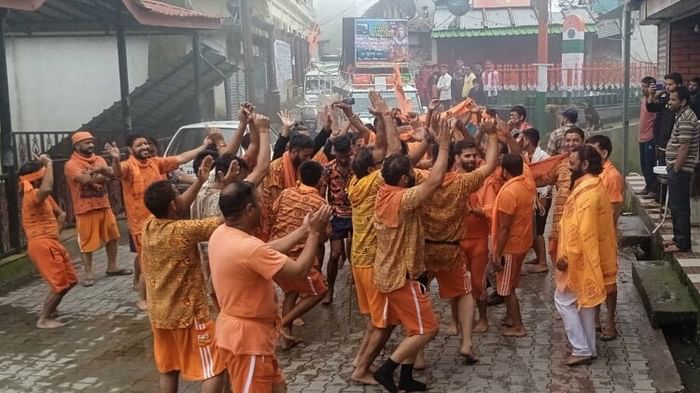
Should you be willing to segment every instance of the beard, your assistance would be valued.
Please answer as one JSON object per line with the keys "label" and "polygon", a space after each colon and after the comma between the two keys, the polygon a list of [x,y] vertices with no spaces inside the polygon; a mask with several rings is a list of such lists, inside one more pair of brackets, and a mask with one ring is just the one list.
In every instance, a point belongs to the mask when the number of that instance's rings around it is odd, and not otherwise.
{"label": "beard", "polygon": [[467,172],[471,172],[475,170],[476,169],[476,165],[473,163],[460,163],[461,166],[463,170]]}
{"label": "beard", "polygon": [[84,156],[90,156],[93,154],[94,150],[94,148],[89,148],[87,149],[78,149],[79,154],[83,155]]}
{"label": "beard", "polygon": [[416,184],[416,180],[415,176],[409,176],[409,178],[407,182],[407,187],[410,188],[414,187]]}
{"label": "beard", "polygon": [[575,170],[572,170],[571,173],[571,179],[570,190],[573,190],[575,182],[579,179],[585,174],[583,170],[579,169]]}
{"label": "beard", "polygon": [[292,163],[295,168],[298,168],[302,163],[302,159],[298,156],[297,156],[292,159]]}

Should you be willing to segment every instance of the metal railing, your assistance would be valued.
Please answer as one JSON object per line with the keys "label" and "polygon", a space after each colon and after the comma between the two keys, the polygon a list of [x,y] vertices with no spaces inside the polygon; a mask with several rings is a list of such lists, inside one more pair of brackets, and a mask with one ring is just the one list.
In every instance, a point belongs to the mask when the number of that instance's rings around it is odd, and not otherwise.
{"label": "metal railing", "polygon": [[38,155],[47,152],[59,144],[65,139],[70,137],[71,133],[70,131],[50,131],[48,132],[16,132],[13,134],[15,143],[18,161],[19,165],[32,159],[33,155]]}
{"label": "metal railing", "polygon": [[0,258],[1,258],[19,251],[23,245],[23,239],[21,244],[13,244],[11,239],[9,213],[10,209],[17,207],[8,206],[8,199],[7,197],[8,189],[7,185],[10,178],[7,174],[0,174]]}

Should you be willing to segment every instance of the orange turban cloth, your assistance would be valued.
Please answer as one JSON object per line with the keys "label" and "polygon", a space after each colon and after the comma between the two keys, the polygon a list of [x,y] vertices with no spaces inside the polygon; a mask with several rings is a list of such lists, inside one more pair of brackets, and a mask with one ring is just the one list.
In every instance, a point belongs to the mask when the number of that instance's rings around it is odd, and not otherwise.
{"label": "orange turban cloth", "polygon": [[74,145],[82,141],[90,139],[94,139],[93,135],[90,132],[86,131],[77,131],[71,136],[72,144]]}

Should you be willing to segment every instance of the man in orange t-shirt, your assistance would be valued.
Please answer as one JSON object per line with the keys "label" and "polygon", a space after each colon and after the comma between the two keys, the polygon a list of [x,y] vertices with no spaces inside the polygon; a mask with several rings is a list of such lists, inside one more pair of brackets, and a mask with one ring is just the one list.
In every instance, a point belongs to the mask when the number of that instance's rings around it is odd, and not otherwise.
{"label": "man in orange t-shirt", "polygon": [[528,176],[524,174],[524,164],[521,156],[517,154],[506,154],[502,160],[503,172],[507,180],[499,192],[494,203],[492,223],[492,237],[494,264],[497,271],[497,293],[504,298],[507,310],[504,322],[507,327],[501,334],[510,337],[522,337],[526,335],[521,316],[519,303],[515,290],[518,286],[519,278],[523,261],[532,244],[533,238],[533,215],[536,189],[534,181]]}
{"label": "man in orange t-shirt", "polygon": [[[602,172],[599,177],[606,190],[612,207],[613,215],[613,222],[616,226],[622,209],[622,205],[624,201],[624,181],[620,173],[609,159],[612,149],[612,142],[607,136],[601,135],[594,135],[585,142],[595,148],[601,156],[602,160]],[[601,265],[604,269],[604,277],[607,295],[606,302],[606,307],[608,311],[608,318],[607,325],[603,330],[601,337],[601,341],[609,341],[617,338],[617,333],[615,319],[617,300],[617,289],[616,282],[618,267],[616,257],[614,260],[615,266],[608,266],[604,263],[609,260],[604,258]]]}
{"label": "man in orange t-shirt", "polygon": [[[121,162],[119,166],[114,166],[114,175],[121,180],[128,227],[135,245],[138,259],[140,260],[141,244],[141,236],[145,220],[149,217],[150,213],[146,207],[143,199],[146,188],[155,181],[163,180],[166,174],[178,168],[178,166],[192,160],[212,142],[208,135],[201,147],[173,156],[164,158],[160,157],[151,157],[149,150],[149,141],[144,135],[133,134],[127,138],[127,144],[131,151],[131,156],[126,160]],[[143,311],[147,308],[145,286],[142,275],[139,279],[139,299],[136,306]]]}
{"label": "man in orange t-shirt", "polygon": [[[316,252],[320,239],[330,220],[331,210],[327,205],[310,215],[307,223],[283,238],[267,243],[254,236],[260,229],[263,205],[259,193],[251,183],[243,181],[229,184],[221,191],[220,206],[226,223],[216,229],[209,240],[209,255],[212,280],[221,308],[221,312],[217,321],[216,338],[220,352],[228,369],[232,391],[237,392],[264,393],[285,391],[285,380],[275,354],[275,348],[279,332],[280,315],[272,279],[302,279],[308,275],[316,258]],[[304,247],[296,260],[283,255],[305,239]]]}
{"label": "man in orange t-shirt", "polygon": [[[117,241],[120,236],[115,216],[111,209],[107,188],[107,184],[114,178],[114,168],[107,165],[104,159],[94,153],[95,140],[92,134],[86,131],[78,131],[71,136],[74,150],[70,158],[65,164],[64,171],[73,204],[73,209],[76,220],[76,228],[78,244],[85,269],[85,276],[81,283],[85,286],[92,286],[94,282],[92,267],[92,254],[104,245],[108,259],[107,276],[129,275],[133,273],[130,269],[117,269]],[[105,147],[111,158],[112,166],[118,166],[120,158],[119,148],[108,143]]]}
{"label": "man in orange t-shirt", "polygon": [[70,255],[59,240],[59,232],[63,228],[66,216],[50,195],[53,187],[53,167],[50,158],[43,154],[37,161],[31,161],[23,164],[19,171],[22,195],[22,223],[27,239],[27,252],[30,259],[49,286],[50,290],[42,309],[40,317],[36,324],[37,328],[48,329],[61,327],[65,325],[55,318],[57,308],[63,298],[76,283],[77,279]]}

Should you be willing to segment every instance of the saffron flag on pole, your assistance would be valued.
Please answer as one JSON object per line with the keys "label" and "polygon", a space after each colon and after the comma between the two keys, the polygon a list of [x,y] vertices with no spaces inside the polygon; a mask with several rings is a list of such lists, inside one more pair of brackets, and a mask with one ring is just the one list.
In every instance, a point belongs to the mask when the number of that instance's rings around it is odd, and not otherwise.
{"label": "saffron flag on pole", "polygon": [[394,70],[393,81],[397,99],[399,108],[404,115],[412,111],[412,105],[406,96],[403,86],[403,81],[400,70],[399,64],[395,62],[394,66]]}

